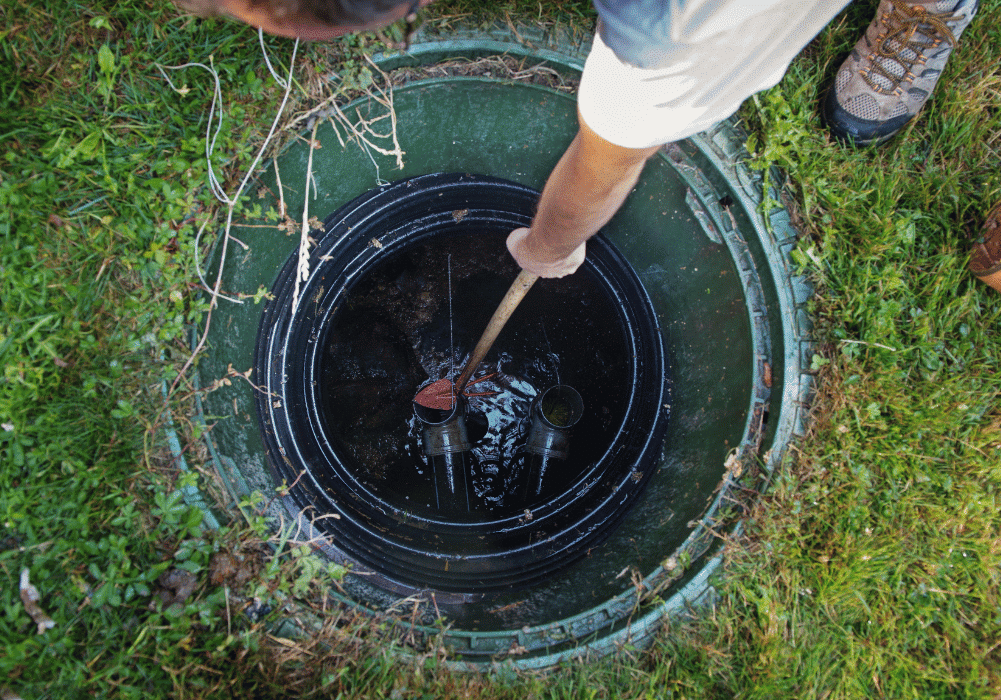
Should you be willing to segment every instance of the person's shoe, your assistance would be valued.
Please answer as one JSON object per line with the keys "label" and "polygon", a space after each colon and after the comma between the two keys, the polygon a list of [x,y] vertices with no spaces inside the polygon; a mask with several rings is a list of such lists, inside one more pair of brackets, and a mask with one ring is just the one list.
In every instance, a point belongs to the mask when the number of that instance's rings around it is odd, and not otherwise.
{"label": "person's shoe", "polygon": [[900,0],[881,0],[876,17],[840,68],[823,104],[824,119],[833,135],[842,140],[864,145],[881,142],[891,137],[915,116],[930,96],[958,39],[975,15],[979,4],[978,0],[942,0],[911,5]]}
{"label": "person's shoe", "polygon": [[974,245],[968,267],[978,279],[1001,291],[1001,203],[998,203],[987,215],[980,237]]}

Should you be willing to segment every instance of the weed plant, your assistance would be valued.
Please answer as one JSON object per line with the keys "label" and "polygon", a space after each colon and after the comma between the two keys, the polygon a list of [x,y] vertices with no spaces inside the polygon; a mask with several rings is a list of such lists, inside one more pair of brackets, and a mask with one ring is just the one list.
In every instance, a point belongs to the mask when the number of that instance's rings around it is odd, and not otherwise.
{"label": "weed plant", "polygon": [[[168,414],[193,439],[199,429],[187,423],[192,387],[184,376],[166,404],[163,395],[189,357],[188,325],[201,321],[208,308],[194,264],[198,229],[216,230],[222,218],[207,183],[205,138],[213,85],[198,68],[174,75],[175,92],[153,66],[200,61],[217,68],[226,108],[215,153],[221,182],[229,192],[247,167],[282,96],[261,61],[255,32],[221,20],[194,20],[163,1],[104,3],[24,0],[0,8],[0,306],[0,423],[0,685],[24,698],[146,697],[821,698],[987,698],[1001,696],[1001,517],[998,512],[1001,453],[1000,297],[965,271],[969,245],[987,209],[1001,199],[1001,1],[985,0],[928,108],[888,145],[857,150],[832,141],[818,120],[818,99],[873,12],[869,3],[852,5],[802,54],[780,85],[748,102],[742,112],[754,164],[780,167],[788,178],[777,183],[803,234],[794,258],[814,283],[816,401],[812,431],[774,475],[739,538],[729,542],[717,606],[694,619],[673,622],[648,651],[626,650],[615,660],[560,669],[550,675],[491,679],[450,673],[434,652],[399,663],[381,626],[329,608],[320,635],[294,642],[269,634],[274,619],[312,608],[336,571],[273,538],[252,501],[241,504],[248,515],[213,531],[182,498],[186,486],[211,486],[198,471],[184,472],[162,442]],[[439,28],[465,17],[570,22],[590,30],[594,15],[586,4],[481,4],[457,0],[429,11]],[[21,571],[27,570],[54,627],[37,630],[18,593]],[[361,76],[359,54],[372,38],[343,41],[345,75]],[[279,64],[290,54],[290,41],[265,40]],[[310,49],[295,88],[317,77]],[[201,458],[192,439],[185,457],[197,468]]]}

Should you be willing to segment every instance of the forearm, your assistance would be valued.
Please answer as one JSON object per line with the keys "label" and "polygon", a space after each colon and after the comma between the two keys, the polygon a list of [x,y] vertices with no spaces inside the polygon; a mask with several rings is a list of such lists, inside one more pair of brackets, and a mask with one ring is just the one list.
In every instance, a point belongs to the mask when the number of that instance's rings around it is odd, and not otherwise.
{"label": "forearm", "polygon": [[640,149],[626,149],[602,140],[581,121],[579,132],[547,181],[532,226],[533,238],[554,253],[565,255],[599,230],[617,211],[634,186],[647,159],[658,148]]}
{"label": "forearm", "polygon": [[[574,252],[615,214],[633,188],[647,159],[659,148],[631,149],[621,147],[604,140],[596,134],[581,120],[579,132],[547,180],[530,231],[516,239],[511,251],[522,267],[542,271],[543,276],[561,276],[572,271],[560,272],[558,265]],[[557,265],[554,274],[547,274],[545,265]]]}

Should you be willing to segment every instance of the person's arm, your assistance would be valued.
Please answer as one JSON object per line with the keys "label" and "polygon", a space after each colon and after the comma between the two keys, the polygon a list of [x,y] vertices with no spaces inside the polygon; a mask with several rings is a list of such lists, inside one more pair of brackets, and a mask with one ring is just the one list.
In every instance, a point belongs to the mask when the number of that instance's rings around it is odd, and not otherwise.
{"label": "person's arm", "polygon": [[634,186],[648,158],[658,150],[659,146],[640,149],[623,148],[607,141],[592,131],[578,114],[579,131],[547,180],[530,229],[517,229],[508,237],[508,249],[521,267],[541,277],[562,277],[574,272],[584,261],[586,240],[592,236],[614,215]]}

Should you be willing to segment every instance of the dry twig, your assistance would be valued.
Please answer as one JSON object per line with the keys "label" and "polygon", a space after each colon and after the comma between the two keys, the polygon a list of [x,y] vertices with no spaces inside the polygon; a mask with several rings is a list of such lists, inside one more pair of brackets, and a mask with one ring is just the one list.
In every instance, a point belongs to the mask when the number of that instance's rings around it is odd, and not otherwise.
{"label": "dry twig", "polygon": [[298,251],[298,262],[292,301],[291,314],[295,314],[299,301],[300,283],[308,280],[310,271],[309,258],[310,234],[309,215],[309,184],[312,179],[312,171],[313,155],[316,142],[317,121],[313,123],[309,152],[308,156],[306,181],[300,238],[300,243]]}

